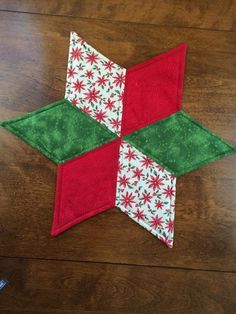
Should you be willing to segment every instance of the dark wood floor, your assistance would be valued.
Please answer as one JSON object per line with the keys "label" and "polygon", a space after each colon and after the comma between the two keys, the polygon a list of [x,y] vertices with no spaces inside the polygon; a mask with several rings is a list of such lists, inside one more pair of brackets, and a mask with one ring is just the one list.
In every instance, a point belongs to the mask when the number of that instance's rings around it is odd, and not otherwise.
{"label": "dark wood floor", "polygon": [[[154,237],[129,219],[117,209],[111,209],[73,228],[57,238],[52,238],[49,233],[52,219],[56,176],[56,167],[53,163],[2,127],[0,131],[1,141],[0,169],[1,177],[0,240],[0,278],[7,278],[10,282],[0,293],[0,313],[105,313],[109,314],[124,313],[154,314],[161,313],[236,313],[236,156],[230,156],[180,178],[177,184],[177,194],[175,244],[173,249],[168,249]],[[173,47],[184,40],[189,44],[187,57],[183,99],[183,109],[225,139],[236,145],[236,1],[220,0],[183,1],[149,0],[98,0],[34,1],[0,0],[0,110],[1,121],[38,108],[64,97],[65,75],[70,31],[74,30],[111,59],[125,67],[129,67]]]}

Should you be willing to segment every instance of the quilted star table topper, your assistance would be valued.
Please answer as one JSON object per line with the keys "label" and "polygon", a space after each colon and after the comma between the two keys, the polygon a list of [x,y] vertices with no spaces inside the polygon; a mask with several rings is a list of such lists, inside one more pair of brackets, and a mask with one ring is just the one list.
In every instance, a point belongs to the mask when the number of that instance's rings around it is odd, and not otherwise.
{"label": "quilted star table topper", "polygon": [[58,168],[54,216],[51,234],[55,236],[86,219],[115,206],[162,241],[169,247],[173,247],[176,181],[177,177],[236,151],[235,147],[224,141],[181,110],[181,104],[186,50],[187,44],[182,44],[167,52],[128,69],[122,68],[97,51],[72,31],[70,41],[65,98],[26,115],[2,122],[1,125],[17,135],[56,163]]}

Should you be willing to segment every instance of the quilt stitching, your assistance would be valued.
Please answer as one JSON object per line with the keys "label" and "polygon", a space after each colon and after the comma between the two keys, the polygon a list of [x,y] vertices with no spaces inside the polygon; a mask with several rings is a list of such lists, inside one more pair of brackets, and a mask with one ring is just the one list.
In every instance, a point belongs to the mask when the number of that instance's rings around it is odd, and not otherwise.
{"label": "quilt stitching", "polygon": [[[200,162],[190,166],[184,170],[180,171],[175,171],[168,166],[165,162],[161,160],[156,156],[153,153],[145,151],[142,146],[141,146],[131,139],[130,140],[129,135],[125,136],[124,135],[124,139],[142,152],[150,157],[175,176],[180,176],[186,173],[208,164],[221,158],[222,157],[227,156],[233,153],[234,152],[236,152],[236,148],[223,140],[220,137],[209,130],[200,123],[191,117],[183,111],[179,111],[173,115],[181,115],[186,119],[192,122],[206,132],[206,133],[211,135],[224,144],[228,146],[228,150],[208,158]],[[140,130],[150,126],[152,124],[150,124],[145,127],[138,130],[132,133],[132,135],[139,132]],[[167,117],[159,121],[167,120],[165,121],[172,119],[172,115]]]}
{"label": "quilt stitching", "polygon": [[[58,176],[57,180],[52,235],[57,235],[76,224],[113,206],[117,206],[133,220],[160,239],[169,247],[173,246],[176,187],[176,177],[236,151],[234,146],[226,142],[181,110],[186,44],[181,44],[175,48],[126,70],[113,62],[91,46],[75,33],[71,32],[68,61],[67,76],[65,99],[61,100],[22,116],[0,123],[51,159],[58,163]],[[83,124],[83,137],[87,139],[77,153],[67,154],[66,158],[58,158],[42,143],[25,135],[16,127],[17,123],[65,104],[79,114],[96,124],[87,123],[92,132]],[[133,136],[138,136],[142,132],[171,120],[173,116],[181,117],[203,131],[206,135],[203,140],[198,132],[193,138],[200,143],[205,144],[211,137],[219,141],[211,143],[212,147],[206,145],[206,149],[211,148],[213,152],[211,158],[209,151],[202,153],[200,162],[197,158],[184,169],[176,170],[172,169],[170,165],[176,165],[172,159],[168,165],[159,151],[159,156],[154,154],[156,148],[149,145],[162,145],[151,141],[151,136],[160,136],[154,132],[148,133],[149,139],[145,138],[143,143],[136,142]],[[139,75],[133,78],[132,73],[141,71],[176,54],[179,53],[178,59],[173,59],[148,72],[152,78],[156,70],[159,75],[155,81],[160,83],[161,88],[157,91],[152,89],[152,83],[148,91],[163,102],[159,106],[166,104],[167,108],[159,111],[152,105],[155,100],[152,96],[146,104],[154,110],[155,119],[147,115],[142,119],[143,107],[134,108],[131,101],[131,113],[136,114],[136,121],[140,118],[140,122],[132,125],[132,116],[128,115],[125,109],[129,105],[128,98],[130,91],[130,86],[136,87],[132,83],[139,80]],[[107,138],[99,133],[99,142],[95,136],[89,144],[90,134],[94,135],[96,125],[107,134]],[[74,204],[70,199],[67,208],[68,214],[63,215],[63,192],[65,197],[74,197]],[[66,182],[63,187],[63,179],[65,175],[66,167],[78,161],[83,162],[67,172]],[[94,193],[93,197],[97,197],[94,207],[90,205],[91,199],[87,189],[88,185]],[[103,189],[110,195],[103,205],[99,205]],[[83,180],[87,173],[101,183],[101,188],[95,181]],[[172,138],[176,139],[172,129],[177,130],[172,126],[169,136],[169,143],[174,144]],[[70,186],[80,184],[81,195],[73,194],[77,191]],[[72,143],[77,138],[67,123]],[[93,160],[89,158],[91,152],[98,154],[92,168]],[[145,98],[140,98],[140,93],[136,91],[131,95],[145,102]],[[185,142],[190,145],[188,158],[195,147],[192,143]],[[78,198],[87,208],[82,208],[76,204]],[[74,169],[82,171],[82,175],[74,175]],[[114,150],[102,153],[105,148],[112,148],[114,144]],[[78,119],[79,126],[81,131],[83,121]],[[178,152],[181,148],[179,143],[178,149],[174,151],[178,157]],[[128,119],[131,126],[126,126]],[[179,67],[172,68],[173,63]],[[117,90],[113,93],[114,84]],[[145,142],[149,143],[148,151]],[[209,153],[209,158],[204,158]],[[74,149],[73,144],[70,149]],[[125,134],[123,131],[125,125]]]}

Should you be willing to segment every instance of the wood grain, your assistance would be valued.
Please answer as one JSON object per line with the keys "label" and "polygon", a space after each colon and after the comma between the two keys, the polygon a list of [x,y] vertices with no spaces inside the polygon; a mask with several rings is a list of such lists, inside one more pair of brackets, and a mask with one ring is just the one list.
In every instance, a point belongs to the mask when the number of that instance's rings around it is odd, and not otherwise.
{"label": "wood grain", "polygon": [[[187,59],[183,101],[183,108],[197,118],[202,118],[203,122],[215,132],[220,131],[222,136],[235,143],[235,136],[236,126],[234,122],[236,95],[236,57],[234,52],[236,47],[235,34],[230,32],[208,31],[172,28],[171,33],[167,27],[162,27],[136,24],[131,28],[129,23],[121,23],[101,21],[94,21],[93,24],[83,19],[74,19],[62,17],[34,16],[27,14],[22,14],[1,12],[1,31],[3,43],[0,48],[2,60],[1,67],[1,77],[6,79],[1,81],[1,88],[2,92],[1,103],[3,119],[37,108],[64,96],[65,73],[69,38],[69,32],[72,28],[77,31],[99,50],[116,62],[125,67],[129,67],[145,60],[171,48],[184,41],[188,42],[189,46]],[[205,116],[208,112],[212,116]]]}
{"label": "wood grain", "polygon": [[[175,234],[175,244],[173,249],[169,250],[154,237],[128,218],[117,209],[111,209],[78,225],[56,238],[52,238],[49,233],[52,219],[53,210],[56,169],[42,157],[42,163],[24,163],[1,165],[1,172],[4,178],[9,178],[3,185],[3,193],[1,217],[1,234],[0,251],[3,256],[20,256],[45,258],[137,264],[142,265],[156,265],[188,268],[235,271],[236,248],[234,239],[236,218],[235,211],[236,206],[234,194],[236,183],[230,179],[213,177],[210,178],[190,175],[180,179],[177,188],[177,200]],[[218,191],[224,194],[223,198]],[[43,166],[43,161],[48,164]],[[36,154],[32,152],[32,157]]]}
{"label": "wood grain", "polygon": [[[208,269],[235,270],[235,249],[236,243],[234,239],[236,215],[236,202],[234,194],[236,182],[235,156],[231,156],[190,174],[178,180],[177,188],[176,229],[175,246],[173,250],[168,250],[151,235],[134,223],[116,209],[111,210],[81,224],[55,239],[51,238],[49,234],[53,208],[56,176],[56,166],[22,141],[1,128],[1,154],[0,159],[3,202],[1,212],[2,220],[1,255],[36,257],[127,263],[147,265],[160,265]],[[1,69],[2,81],[1,113],[4,119],[38,108],[43,105],[63,97],[69,29],[77,30],[100,50],[122,65],[129,66],[153,56],[158,53],[175,45],[180,41],[188,41],[190,47],[187,59],[184,99],[184,109],[227,140],[235,143],[236,123],[236,112],[234,104],[236,100],[236,67],[234,67],[236,43],[231,33],[175,29],[175,38],[165,27],[135,25],[131,30],[128,24],[95,21],[92,26],[88,21],[63,17],[32,16],[27,14],[1,12],[1,32],[3,36],[1,51],[3,58],[3,65]],[[145,35],[149,33],[149,40],[145,42]],[[137,33],[141,43],[137,44]],[[123,226],[123,228],[115,228],[111,226]],[[93,243],[88,235],[93,235]],[[134,242],[136,249],[132,250]]]}
{"label": "wood grain", "polygon": [[236,301],[235,296],[236,274],[166,269],[147,267],[138,267],[125,265],[121,266],[105,264],[61,262],[11,259],[0,259],[0,273],[9,278],[9,284],[5,287],[0,296],[0,307],[1,313],[25,313],[112,313],[116,314],[127,313],[153,314],[160,313],[205,313],[221,313],[234,314]]}
{"label": "wood grain", "polygon": [[49,1],[45,0],[36,1],[32,0],[1,0],[0,9],[43,14],[61,15],[77,17],[83,17],[87,18],[113,20],[117,21],[143,23],[177,27],[188,27],[208,29],[229,30],[236,30],[236,4],[235,0],[197,0],[193,1],[179,0],[181,1],[151,0],[146,1],[138,0],[73,0],[64,1],[60,0],[53,0]]}
{"label": "wood grain", "polygon": [[[159,313],[234,313],[236,305],[235,295],[236,247],[235,233],[236,229],[236,156],[230,156],[177,179],[177,198],[174,249],[168,249],[158,240],[115,208],[109,210],[78,225],[55,239],[49,235],[52,220],[56,177],[56,165],[8,131],[1,127],[0,132],[0,205],[0,278],[10,278],[10,284],[0,292],[0,313],[7,313],[126,313],[154,314]],[[183,100],[183,109],[225,139],[236,145],[236,61],[235,12],[235,1],[110,1],[42,1],[1,0],[0,10],[14,10],[19,12],[0,12],[0,32],[1,36],[0,55],[0,120],[10,118],[41,107],[64,96],[65,77],[70,30],[76,31],[91,44],[114,61],[125,67],[129,67],[165,51],[184,41],[189,43],[186,65]],[[19,13],[24,11],[38,14]]]}

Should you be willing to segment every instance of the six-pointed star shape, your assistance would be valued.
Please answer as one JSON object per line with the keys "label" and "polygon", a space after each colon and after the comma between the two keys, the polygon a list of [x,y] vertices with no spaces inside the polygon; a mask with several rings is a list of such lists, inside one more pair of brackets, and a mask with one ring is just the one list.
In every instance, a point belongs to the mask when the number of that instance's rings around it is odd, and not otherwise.
{"label": "six-pointed star shape", "polygon": [[58,164],[58,170],[54,218],[51,234],[55,236],[84,220],[116,205],[132,219],[145,228],[169,246],[173,246],[175,206],[176,177],[184,174],[221,157],[235,152],[235,148],[208,130],[181,110],[181,105],[186,49],[185,43],[167,52],[126,70],[113,62],[97,51],[72,31],[70,42],[65,99],[56,102],[26,115],[2,123],[1,124]]}

